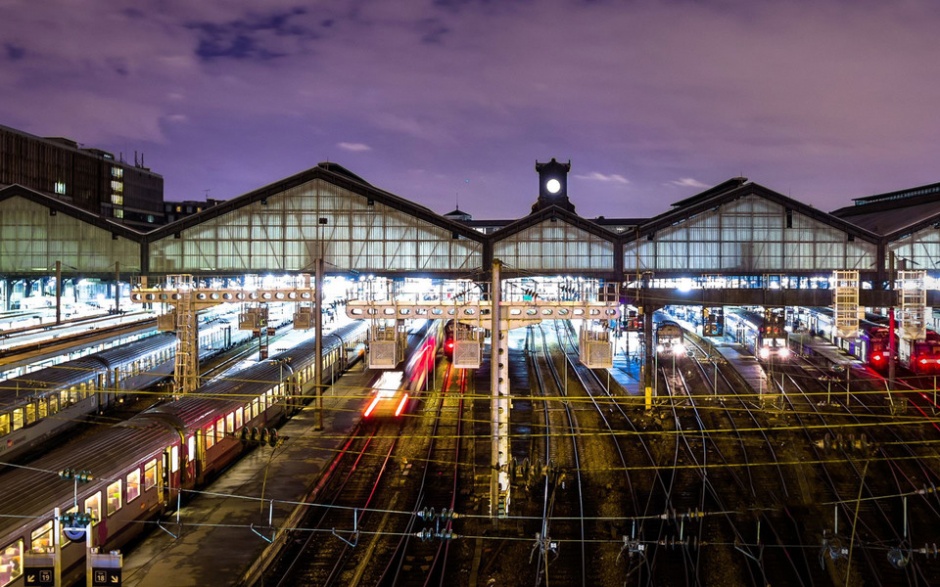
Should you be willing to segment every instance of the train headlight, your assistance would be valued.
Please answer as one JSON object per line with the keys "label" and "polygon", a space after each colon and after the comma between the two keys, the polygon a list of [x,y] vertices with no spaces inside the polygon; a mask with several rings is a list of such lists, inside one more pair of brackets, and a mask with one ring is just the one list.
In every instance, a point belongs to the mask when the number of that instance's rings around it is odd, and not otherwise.
{"label": "train headlight", "polygon": [[658,344],[656,348],[656,350],[658,353],[662,353],[665,349],[665,348],[662,344]]}
{"label": "train headlight", "polygon": [[759,352],[759,354],[760,358],[765,360],[769,358],[770,354],[770,350],[769,347],[762,347]]}
{"label": "train headlight", "polygon": [[791,352],[789,348],[785,347],[783,347],[778,351],[778,355],[781,359],[785,359],[789,358]]}
{"label": "train headlight", "polygon": [[681,355],[685,353],[685,347],[681,343],[677,343],[672,346],[672,351],[674,355]]}

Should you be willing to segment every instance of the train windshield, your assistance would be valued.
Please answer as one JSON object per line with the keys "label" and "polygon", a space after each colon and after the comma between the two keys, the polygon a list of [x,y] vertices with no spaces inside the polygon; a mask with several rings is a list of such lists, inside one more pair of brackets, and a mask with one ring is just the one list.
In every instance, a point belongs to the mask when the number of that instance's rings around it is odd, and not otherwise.
{"label": "train windshield", "polygon": [[402,384],[404,373],[400,371],[389,371],[383,373],[373,388],[376,395],[382,397],[390,397],[395,395],[400,388]]}

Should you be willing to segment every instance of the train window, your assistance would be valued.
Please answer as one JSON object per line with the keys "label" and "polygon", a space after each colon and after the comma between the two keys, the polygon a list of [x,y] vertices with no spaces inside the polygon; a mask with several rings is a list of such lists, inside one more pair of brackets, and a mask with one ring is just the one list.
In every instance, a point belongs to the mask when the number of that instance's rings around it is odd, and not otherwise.
{"label": "train window", "polygon": [[0,435],[6,435],[11,432],[10,423],[10,413],[0,413]]}
{"label": "train window", "polygon": [[126,502],[130,503],[140,495],[140,484],[141,478],[140,469],[135,469],[126,475]]}
{"label": "train window", "polygon": [[234,423],[234,413],[229,413],[225,419],[225,433],[231,434],[235,432]]}
{"label": "train window", "polygon": [[69,394],[68,390],[64,390],[60,392],[60,405],[63,410],[69,405]]}
{"label": "train window", "polygon": [[262,409],[261,408],[261,402],[260,398],[255,398],[252,403],[253,405],[253,417],[258,417],[261,413]]}
{"label": "train window", "polygon": [[12,430],[18,430],[24,427],[24,412],[23,408],[15,408],[12,413]]}
{"label": "train window", "polygon": [[48,417],[48,407],[47,403],[44,398],[40,398],[38,404],[38,416],[40,419]]}
{"label": "train window", "polygon": [[250,421],[252,418],[252,405],[253,404],[249,403],[244,406],[244,418],[245,422]]}
{"label": "train window", "polygon": [[96,526],[101,519],[101,496],[100,492],[96,492],[84,500],[84,512],[91,515],[92,520],[92,526]]}
{"label": "train window", "polygon": [[143,487],[144,491],[150,490],[152,488],[156,485],[157,473],[157,459],[153,459],[147,463],[144,468],[144,485]]}
{"label": "train window", "polygon": [[50,520],[32,531],[30,544],[33,552],[52,552],[53,544],[53,521]]}
{"label": "train window", "polygon": [[235,428],[236,430],[241,428],[243,424],[243,414],[241,408],[237,408],[234,413],[235,417]]}
{"label": "train window", "polygon": [[216,422],[216,428],[215,441],[220,442],[224,437],[224,419],[221,419]]}
{"label": "train window", "polygon": [[24,541],[21,539],[9,544],[0,551],[0,586],[8,585],[21,576],[23,572],[22,558],[24,547]]}
{"label": "train window", "polygon": [[204,430],[205,436],[207,449],[211,448],[215,443],[215,428],[213,424],[208,425]]}
{"label": "train window", "polygon": [[59,399],[57,395],[53,394],[47,396],[49,409],[49,414],[54,414],[59,411],[58,404]]}
{"label": "train window", "polygon": [[120,479],[107,486],[107,511],[109,516],[113,515],[116,512],[122,508],[122,482]]}
{"label": "train window", "polygon": [[32,424],[37,420],[36,411],[36,404],[32,403],[28,403],[25,407],[26,415],[26,425]]}
{"label": "train window", "polygon": [[179,469],[179,446],[174,444],[171,448],[170,457],[170,473],[176,473]]}
{"label": "train window", "polygon": [[195,460],[195,452],[196,444],[194,435],[188,436],[187,445],[187,458],[190,463]]}

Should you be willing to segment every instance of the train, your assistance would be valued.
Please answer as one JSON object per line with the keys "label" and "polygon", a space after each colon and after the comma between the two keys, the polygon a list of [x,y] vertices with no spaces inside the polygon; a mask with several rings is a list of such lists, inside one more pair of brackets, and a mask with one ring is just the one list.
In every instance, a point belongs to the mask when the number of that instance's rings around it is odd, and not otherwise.
{"label": "train", "polygon": [[[183,398],[154,407],[76,444],[55,449],[31,463],[30,468],[6,468],[0,478],[0,585],[23,585],[24,552],[49,552],[57,541],[61,549],[63,585],[84,577],[86,544],[81,531],[89,530],[91,542],[103,552],[121,548],[149,526],[141,522],[155,519],[180,504],[189,490],[203,486],[253,445],[252,438],[276,442],[276,428],[314,394],[315,340],[310,340],[239,372],[237,379],[214,381]],[[329,382],[363,356],[367,325],[355,322],[340,327],[323,337],[323,385]],[[54,536],[54,516],[58,508],[65,530]],[[70,521],[69,515],[90,516],[90,523]]]}
{"label": "train", "polygon": [[[41,444],[73,427],[89,415],[110,408],[121,401],[128,390],[142,389],[172,376],[177,337],[172,333],[159,333],[135,342],[78,358],[0,382],[0,460],[7,462],[14,461],[38,448]],[[208,358],[248,338],[250,333],[231,329],[233,324],[223,319],[205,324],[199,334],[200,359]]]}
{"label": "train", "polygon": [[444,346],[446,355],[446,324],[442,327],[440,321],[426,321],[412,328],[412,334],[420,338],[406,362],[404,370],[383,371],[373,385],[370,394],[370,399],[362,414],[365,419],[370,420],[398,418],[413,412],[421,393],[429,383],[429,378],[436,367],[436,358],[439,347]]}
{"label": "train", "polygon": [[[855,338],[846,338],[838,337],[833,326],[833,316],[831,308],[810,308],[809,312],[808,325],[811,330],[830,341],[878,372],[884,373],[889,369],[890,349],[890,327],[888,318],[877,314],[867,313],[865,319],[859,320],[859,329]],[[896,335],[894,357],[897,365],[915,374],[922,375],[930,375],[940,373],[940,335],[934,329],[927,327],[924,338],[918,339],[908,339]]]}
{"label": "train", "polygon": [[660,320],[656,326],[655,337],[656,351],[660,354],[676,355],[685,353],[683,329],[679,323],[669,320]]}
{"label": "train", "polygon": [[762,361],[775,360],[788,360],[791,354],[784,316],[772,311],[757,312],[738,308],[726,309],[724,316],[724,333],[746,348],[749,352]]}
{"label": "train", "polygon": [[[471,336],[472,326],[453,320],[447,320],[444,325],[443,332],[443,337],[442,348],[443,354],[448,360],[453,361],[455,348],[455,340],[459,338],[462,340],[470,340]],[[466,333],[466,336],[456,336],[456,332]]]}

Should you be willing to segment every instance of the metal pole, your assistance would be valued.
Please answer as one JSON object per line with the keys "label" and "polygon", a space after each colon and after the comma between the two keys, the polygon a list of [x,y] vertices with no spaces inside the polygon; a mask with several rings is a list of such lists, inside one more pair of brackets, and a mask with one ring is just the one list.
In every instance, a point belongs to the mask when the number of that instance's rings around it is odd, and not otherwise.
{"label": "metal pole", "polygon": [[61,278],[62,280],[61,261],[55,261],[55,293],[56,325],[61,325]]}
{"label": "metal pole", "polygon": [[321,432],[324,428],[323,417],[323,407],[322,376],[323,368],[322,345],[322,335],[323,331],[322,318],[322,306],[323,284],[324,262],[321,253],[315,262],[316,273],[315,274],[315,286],[316,288],[314,300],[315,328],[315,352],[316,356],[315,365],[314,381],[316,392],[316,400],[318,417],[317,424],[314,429]]}

